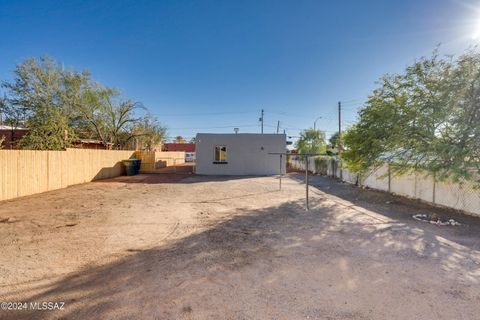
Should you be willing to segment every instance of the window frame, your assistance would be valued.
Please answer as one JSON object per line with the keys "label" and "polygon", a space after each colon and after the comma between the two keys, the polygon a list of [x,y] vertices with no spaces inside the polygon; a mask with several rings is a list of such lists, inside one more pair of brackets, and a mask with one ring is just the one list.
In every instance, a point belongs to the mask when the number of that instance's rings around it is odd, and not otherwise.
{"label": "window frame", "polygon": [[[214,151],[214,159],[213,164],[228,164],[227,150],[227,146],[225,145],[215,145],[214,148],[213,153]],[[219,155],[218,160],[217,157],[217,151],[219,147],[220,149],[218,156]],[[224,155],[224,160],[222,160],[221,153],[223,151]]]}

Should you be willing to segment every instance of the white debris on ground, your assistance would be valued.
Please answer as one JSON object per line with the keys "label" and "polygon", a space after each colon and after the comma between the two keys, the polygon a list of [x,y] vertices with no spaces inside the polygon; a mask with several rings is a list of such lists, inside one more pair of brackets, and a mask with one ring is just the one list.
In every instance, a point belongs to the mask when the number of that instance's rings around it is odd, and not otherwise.
{"label": "white debris on ground", "polygon": [[461,224],[453,219],[450,219],[443,221],[436,215],[434,214],[430,215],[424,214],[417,214],[412,216],[413,218],[414,219],[423,222],[427,222],[433,224],[444,226],[448,225],[455,226],[461,225]]}

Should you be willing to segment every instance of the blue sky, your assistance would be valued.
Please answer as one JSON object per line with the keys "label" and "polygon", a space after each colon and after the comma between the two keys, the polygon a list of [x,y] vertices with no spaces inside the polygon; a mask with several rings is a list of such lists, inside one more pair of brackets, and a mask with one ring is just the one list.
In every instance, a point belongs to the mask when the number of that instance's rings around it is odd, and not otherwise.
{"label": "blue sky", "polygon": [[304,1],[300,0],[242,1],[97,1],[0,1],[0,79],[10,80],[15,65],[30,57],[37,57],[46,54],[74,69],[89,69],[95,79],[106,85],[120,88],[125,96],[144,103],[169,129],[169,136],[182,135],[189,138],[200,132],[233,132],[233,127],[239,127],[241,132],[259,132],[260,109],[265,109],[265,132],[274,132],[278,119],[288,135],[295,137],[302,128],[312,127],[314,119],[321,116],[316,125],[329,135],[337,129],[337,101],[344,101],[344,127],[354,121],[357,108],[375,87],[375,83],[382,74],[398,72],[421,55],[428,55],[441,42],[441,52],[457,54],[478,42],[474,35],[480,31],[480,1],[438,1],[431,0],[373,1]]}

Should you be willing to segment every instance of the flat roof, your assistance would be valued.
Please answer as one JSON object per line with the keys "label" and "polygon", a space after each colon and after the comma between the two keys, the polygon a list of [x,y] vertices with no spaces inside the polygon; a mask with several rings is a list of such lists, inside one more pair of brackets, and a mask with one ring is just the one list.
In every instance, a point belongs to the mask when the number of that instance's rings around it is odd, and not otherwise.
{"label": "flat roof", "polygon": [[261,133],[197,133],[197,135],[226,135],[230,136],[243,135],[250,135],[263,136],[267,135],[272,136],[287,135],[283,133]]}
{"label": "flat roof", "polygon": [[19,127],[15,127],[4,125],[0,125],[0,130],[13,130],[11,129],[16,130],[28,130],[27,128]]}

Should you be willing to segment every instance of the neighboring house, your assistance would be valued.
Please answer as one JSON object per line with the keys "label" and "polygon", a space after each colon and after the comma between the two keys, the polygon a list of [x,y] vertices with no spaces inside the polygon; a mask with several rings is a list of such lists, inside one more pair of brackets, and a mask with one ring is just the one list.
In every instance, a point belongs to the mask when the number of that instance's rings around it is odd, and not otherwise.
{"label": "neighboring house", "polygon": [[4,125],[0,125],[0,138],[4,138],[2,145],[2,148],[7,149],[15,149],[19,140],[28,133],[28,129],[24,128],[17,128],[9,126]]}
{"label": "neighboring house", "polygon": [[286,165],[285,156],[282,156],[282,161],[280,164],[280,153],[286,153],[286,134],[280,134],[209,134],[199,133],[196,137],[196,173],[206,175],[274,175],[286,172]]}
{"label": "neighboring house", "polygon": [[73,148],[90,149],[109,149],[101,142],[103,141],[92,139],[79,139],[78,141],[74,141],[73,144]]}
{"label": "neighboring house", "polygon": [[165,143],[163,146],[163,151],[178,151],[191,152],[195,152],[195,144],[193,143]]}
{"label": "neighboring house", "polygon": [[[27,128],[15,128],[10,126],[0,125],[0,141],[3,136],[2,149],[16,149],[19,140],[28,133],[29,129]],[[73,142],[72,145],[73,148],[92,149],[107,149],[103,143],[99,140],[91,139],[80,139]]]}

